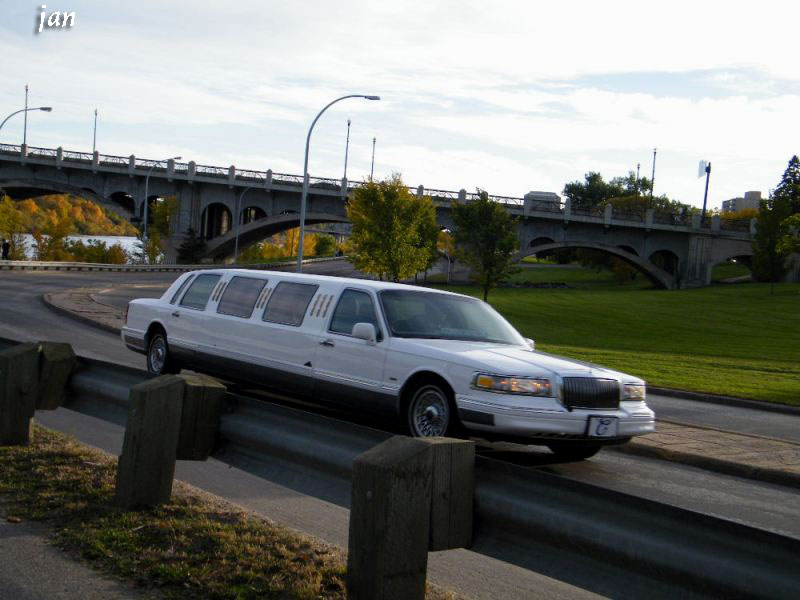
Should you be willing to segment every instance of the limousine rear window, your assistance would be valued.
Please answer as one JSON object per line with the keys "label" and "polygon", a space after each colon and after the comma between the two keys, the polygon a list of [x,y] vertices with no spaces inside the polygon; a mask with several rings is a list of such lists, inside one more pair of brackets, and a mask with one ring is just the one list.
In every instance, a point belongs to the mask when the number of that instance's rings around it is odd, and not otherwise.
{"label": "limousine rear window", "polygon": [[190,275],[183,281],[176,292],[175,292],[170,301],[170,304],[174,304],[180,296],[181,294],[189,283],[194,277],[194,275]]}
{"label": "limousine rear window", "polygon": [[291,282],[280,282],[274,289],[268,301],[262,319],[266,321],[296,326],[301,325],[308,306],[319,286],[310,284],[303,284]]}
{"label": "limousine rear window", "polygon": [[246,318],[250,318],[256,302],[262,290],[266,284],[268,280],[236,276],[231,279],[222,296],[217,309],[217,313]]}
{"label": "limousine rear window", "polygon": [[200,310],[204,310],[212,291],[220,279],[221,275],[217,274],[205,274],[197,276],[181,300],[180,305],[186,307]]}
{"label": "limousine rear window", "polygon": [[495,311],[488,305],[476,299],[453,295],[427,292],[392,290],[382,290],[379,295],[389,327],[393,336],[408,338],[443,339],[523,345],[525,340]]}

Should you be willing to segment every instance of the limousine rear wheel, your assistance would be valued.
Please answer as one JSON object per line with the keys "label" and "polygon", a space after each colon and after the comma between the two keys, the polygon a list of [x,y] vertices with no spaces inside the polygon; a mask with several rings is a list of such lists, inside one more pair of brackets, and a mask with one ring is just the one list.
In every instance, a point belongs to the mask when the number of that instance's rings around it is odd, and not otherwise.
{"label": "limousine rear wheel", "polygon": [[449,394],[439,384],[426,382],[415,388],[411,394],[407,409],[408,428],[411,436],[418,437],[447,436],[455,430],[457,420]]}
{"label": "limousine rear wheel", "polygon": [[149,372],[158,375],[163,374],[178,373],[180,369],[170,355],[169,346],[166,335],[162,330],[156,330],[150,335],[147,354],[147,368]]}

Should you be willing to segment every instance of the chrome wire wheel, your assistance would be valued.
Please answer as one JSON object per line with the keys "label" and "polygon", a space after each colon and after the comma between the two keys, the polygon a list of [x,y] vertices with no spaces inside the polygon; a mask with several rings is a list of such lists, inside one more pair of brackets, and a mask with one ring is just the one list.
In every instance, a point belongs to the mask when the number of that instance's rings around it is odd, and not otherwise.
{"label": "chrome wire wheel", "polygon": [[422,386],[416,390],[409,404],[408,415],[410,432],[415,437],[422,437],[445,436],[450,428],[451,420],[451,409],[447,395],[440,387],[431,384]]}
{"label": "chrome wire wheel", "polygon": [[164,372],[167,359],[167,354],[168,352],[166,340],[162,334],[156,334],[151,341],[148,353],[148,363],[149,371],[156,374],[160,374]]}

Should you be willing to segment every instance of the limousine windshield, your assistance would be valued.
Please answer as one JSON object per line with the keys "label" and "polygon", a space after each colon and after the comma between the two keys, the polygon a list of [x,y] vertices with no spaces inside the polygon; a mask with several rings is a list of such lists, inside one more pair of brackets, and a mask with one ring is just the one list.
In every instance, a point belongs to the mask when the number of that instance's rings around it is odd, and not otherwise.
{"label": "limousine windshield", "polygon": [[517,345],[524,345],[526,341],[506,321],[489,306],[476,299],[459,296],[417,291],[393,290],[382,290],[380,295],[386,318],[393,336],[407,338],[442,339],[483,342]]}

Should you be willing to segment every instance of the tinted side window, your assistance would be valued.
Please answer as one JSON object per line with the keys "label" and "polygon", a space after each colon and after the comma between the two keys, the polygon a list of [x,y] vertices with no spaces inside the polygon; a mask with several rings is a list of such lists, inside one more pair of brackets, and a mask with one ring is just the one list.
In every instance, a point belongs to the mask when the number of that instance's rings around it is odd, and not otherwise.
{"label": "tinted side window", "polygon": [[250,317],[257,299],[267,282],[266,280],[246,277],[234,276],[227,286],[218,306],[217,312],[223,314],[246,318]]}
{"label": "tinted side window", "polygon": [[193,278],[193,276],[188,276],[181,284],[170,300],[170,304],[174,304],[180,296],[188,284]]}
{"label": "tinted side window", "polygon": [[291,282],[279,282],[269,299],[263,315],[263,320],[273,322],[297,326],[301,324],[308,306],[318,287],[317,285],[295,283]]}
{"label": "tinted side window", "polygon": [[180,305],[195,309],[204,310],[209,297],[212,291],[221,277],[221,275],[213,274],[206,274],[197,276],[181,300]]}
{"label": "tinted side window", "polygon": [[345,290],[339,299],[332,317],[329,331],[347,335],[352,335],[353,326],[357,323],[364,322],[373,324],[377,335],[380,336],[380,329],[372,300],[366,292],[353,290]]}

